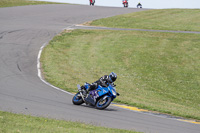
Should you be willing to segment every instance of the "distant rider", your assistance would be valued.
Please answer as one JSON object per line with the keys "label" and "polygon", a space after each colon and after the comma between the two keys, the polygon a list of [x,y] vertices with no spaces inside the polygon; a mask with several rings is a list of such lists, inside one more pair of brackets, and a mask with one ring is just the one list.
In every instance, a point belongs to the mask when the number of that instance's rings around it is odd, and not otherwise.
{"label": "distant rider", "polygon": [[88,0],[90,1],[90,5],[93,5],[94,7],[95,0]]}
{"label": "distant rider", "polygon": [[143,5],[139,2],[137,5],[137,8],[141,8],[142,6]]}
{"label": "distant rider", "polygon": [[127,3],[128,3],[128,0],[122,0],[122,4]]}
{"label": "distant rider", "polygon": [[[112,71],[109,75],[105,75],[98,80],[91,84],[87,91],[88,92],[92,90],[93,90],[97,89],[98,85],[102,86],[103,87],[108,87],[109,84],[114,84],[114,82],[117,78],[117,74],[116,74],[113,72]],[[84,86],[81,86],[81,90],[82,89],[86,90]]]}

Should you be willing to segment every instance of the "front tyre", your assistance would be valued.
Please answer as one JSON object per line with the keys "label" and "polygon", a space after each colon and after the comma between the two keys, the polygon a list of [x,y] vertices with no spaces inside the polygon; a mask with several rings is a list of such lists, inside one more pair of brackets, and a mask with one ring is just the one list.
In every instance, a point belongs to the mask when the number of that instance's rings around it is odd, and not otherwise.
{"label": "front tyre", "polygon": [[101,110],[104,109],[109,106],[112,100],[111,101],[111,97],[105,96],[101,98],[97,101],[96,106],[96,108]]}
{"label": "front tyre", "polygon": [[84,102],[80,94],[80,92],[77,93],[77,95],[76,93],[72,99],[73,104],[78,105],[80,105],[84,103]]}

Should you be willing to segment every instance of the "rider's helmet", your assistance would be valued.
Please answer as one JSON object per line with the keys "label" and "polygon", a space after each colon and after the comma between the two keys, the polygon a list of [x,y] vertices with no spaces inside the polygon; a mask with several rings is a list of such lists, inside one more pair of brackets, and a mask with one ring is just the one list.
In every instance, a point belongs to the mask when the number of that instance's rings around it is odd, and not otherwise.
{"label": "rider's helmet", "polygon": [[117,74],[116,74],[113,72],[112,71],[109,75],[109,78],[111,82],[114,82],[117,78]]}

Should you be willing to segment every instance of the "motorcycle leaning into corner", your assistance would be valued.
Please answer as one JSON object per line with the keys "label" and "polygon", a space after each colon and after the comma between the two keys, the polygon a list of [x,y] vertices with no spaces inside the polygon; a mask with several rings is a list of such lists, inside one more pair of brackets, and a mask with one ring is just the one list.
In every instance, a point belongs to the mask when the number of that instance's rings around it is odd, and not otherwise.
{"label": "motorcycle leaning into corner", "polygon": [[124,7],[128,7],[128,0],[122,0],[122,5],[123,3]]}
{"label": "motorcycle leaning into corner", "polygon": [[95,2],[95,0],[89,0],[90,4],[90,5],[94,6]]}
{"label": "motorcycle leaning into corner", "polygon": [[[112,84],[110,84],[106,87],[103,87],[99,85],[98,86],[96,90],[93,90],[88,93],[85,94],[85,90],[83,89],[81,89],[80,85],[77,85],[78,89],[79,92],[75,94],[73,98],[72,99],[73,104],[78,105],[80,105],[84,103],[88,104],[92,106],[96,107],[96,108],[101,110],[107,108],[114,99],[118,96],[119,96],[119,93],[116,92],[115,86],[112,82]],[[88,89],[90,85],[89,83],[85,83],[85,88]]]}
{"label": "motorcycle leaning into corner", "polygon": [[137,8],[142,8],[142,4],[140,3],[138,3],[137,6]]}

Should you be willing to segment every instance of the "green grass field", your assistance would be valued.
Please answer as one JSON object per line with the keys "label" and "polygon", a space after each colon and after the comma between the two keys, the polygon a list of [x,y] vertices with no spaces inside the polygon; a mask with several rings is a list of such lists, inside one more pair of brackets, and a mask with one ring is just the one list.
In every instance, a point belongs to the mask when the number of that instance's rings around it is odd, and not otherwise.
{"label": "green grass field", "polygon": [[152,32],[130,31],[83,30],[75,30],[71,32],[65,32],[55,37],[43,51],[41,60],[43,68],[43,72],[47,81],[54,85],[71,92],[76,92],[76,85],[86,82],[93,82],[105,74],[108,74],[113,71],[118,74],[118,78],[116,82],[118,92],[121,94],[116,101],[122,103],[160,112],[191,118],[200,119],[200,90],[199,86],[200,82],[200,55],[199,34],[193,34],[162,33]]}
{"label": "green grass field", "polygon": [[33,5],[48,4],[57,4],[59,3],[53,2],[47,2],[41,1],[27,0],[0,0],[0,7],[9,7],[18,6]]}
{"label": "green grass field", "polygon": [[119,129],[115,129],[100,127],[89,125],[87,125],[83,123],[78,122],[74,122],[62,121],[44,118],[21,115],[4,112],[0,111],[0,133],[45,133],[90,133],[115,133],[135,133],[137,132],[124,130]]}
{"label": "green grass field", "polygon": [[161,10],[149,10],[140,12],[136,12],[129,14],[116,16],[108,18],[106,18],[94,21],[91,23],[92,25],[101,26],[113,27],[124,28],[146,29],[163,30],[171,30],[190,31],[200,31],[200,10],[198,9],[163,9]]}

